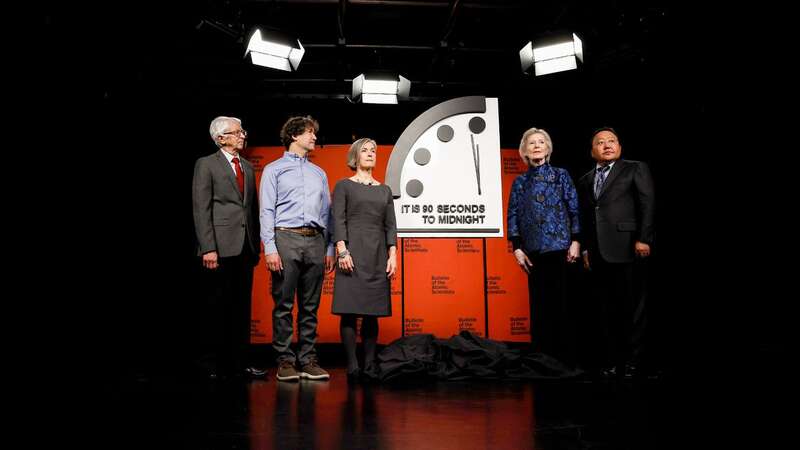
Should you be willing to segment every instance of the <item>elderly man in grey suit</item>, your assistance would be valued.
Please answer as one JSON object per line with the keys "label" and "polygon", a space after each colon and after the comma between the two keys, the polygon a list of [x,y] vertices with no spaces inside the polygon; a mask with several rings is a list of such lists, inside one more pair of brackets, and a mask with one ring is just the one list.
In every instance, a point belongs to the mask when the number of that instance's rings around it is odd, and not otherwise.
{"label": "elderly man in grey suit", "polygon": [[251,296],[254,266],[258,263],[260,251],[257,193],[253,166],[239,154],[244,149],[247,135],[238,118],[219,116],[210,123],[210,135],[219,150],[212,154],[198,159],[195,165],[193,183],[193,215],[198,246],[197,253],[201,258],[209,286],[209,325],[211,353],[208,357],[211,378],[234,376],[264,377],[265,370],[249,366],[248,355],[250,332]]}

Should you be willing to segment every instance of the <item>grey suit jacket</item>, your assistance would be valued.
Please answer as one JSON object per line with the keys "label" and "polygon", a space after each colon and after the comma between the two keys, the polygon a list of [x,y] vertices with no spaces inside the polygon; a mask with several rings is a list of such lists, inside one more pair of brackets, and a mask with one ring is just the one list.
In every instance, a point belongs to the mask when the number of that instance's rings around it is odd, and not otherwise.
{"label": "grey suit jacket", "polygon": [[635,260],[634,244],[636,240],[649,244],[653,244],[655,233],[655,206],[654,183],[648,167],[644,162],[619,159],[612,167],[597,198],[594,195],[595,170],[588,171],[578,182],[578,189],[583,241],[582,246],[590,251],[598,251],[604,260],[613,263],[628,263]]}
{"label": "grey suit jacket", "polygon": [[239,191],[235,174],[223,153],[219,150],[213,154],[199,158],[195,164],[193,182],[193,212],[196,236],[198,243],[197,254],[201,255],[215,250],[221,258],[239,255],[242,251],[244,245],[248,245],[253,255],[259,255],[259,209],[257,203],[255,176],[253,167],[246,159],[239,157],[245,178],[244,197]]}

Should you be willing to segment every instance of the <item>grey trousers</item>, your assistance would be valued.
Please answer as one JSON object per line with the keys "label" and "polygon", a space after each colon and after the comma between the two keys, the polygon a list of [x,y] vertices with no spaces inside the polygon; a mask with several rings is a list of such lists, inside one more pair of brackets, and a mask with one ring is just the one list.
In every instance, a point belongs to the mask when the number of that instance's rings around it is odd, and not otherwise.
{"label": "grey trousers", "polygon": [[[271,272],[272,280],[272,294],[274,302],[273,315],[273,347],[277,355],[277,361],[299,361],[303,366],[316,357],[315,347],[318,320],[317,315],[324,275],[325,244],[323,235],[305,236],[286,231],[276,230],[275,241],[283,266],[283,272]],[[298,303],[298,350],[297,355],[290,347],[293,331],[292,311],[296,292]]]}

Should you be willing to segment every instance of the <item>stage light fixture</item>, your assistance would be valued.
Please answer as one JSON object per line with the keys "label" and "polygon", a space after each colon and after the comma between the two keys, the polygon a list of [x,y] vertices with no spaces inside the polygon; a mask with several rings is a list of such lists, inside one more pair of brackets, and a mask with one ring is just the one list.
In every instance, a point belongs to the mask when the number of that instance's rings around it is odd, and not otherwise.
{"label": "stage light fixture", "polygon": [[410,90],[410,81],[401,75],[389,74],[362,74],[353,79],[352,90],[352,96],[354,101],[360,101],[361,103],[384,104],[397,104],[399,100],[404,100],[408,98]]}
{"label": "stage light fixture", "polygon": [[562,34],[540,39],[535,42],[528,42],[520,51],[520,60],[523,73],[529,73],[532,66],[536,76],[540,76],[558,72],[577,69],[579,63],[583,63],[583,47],[581,39],[574,33]]}
{"label": "stage light fixture", "polygon": [[304,48],[298,39],[290,37],[282,33],[275,31],[266,31],[256,28],[252,33],[245,54],[245,58],[249,53],[253,64],[285,71],[296,71],[305,52]]}

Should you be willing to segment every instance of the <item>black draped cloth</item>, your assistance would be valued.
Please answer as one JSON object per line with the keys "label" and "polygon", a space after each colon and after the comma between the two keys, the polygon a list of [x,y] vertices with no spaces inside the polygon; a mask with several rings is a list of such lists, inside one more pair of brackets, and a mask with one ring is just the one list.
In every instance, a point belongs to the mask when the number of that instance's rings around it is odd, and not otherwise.
{"label": "black draped cloth", "polygon": [[541,353],[531,353],[523,354],[519,349],[511,349],[504,343],[483,338],[466,331],[447,339],[438,339],[432,334],[413,335],[395,340],[379,353],[377,368],[366,374],[372,377],[384,381],[420,378],[429,378],[443,380],[457,380],[483,378],[492,379],[504,378],[513,379],[559,379],[577,377],[583,373],[579,370],[570,367],[556,359]]}

